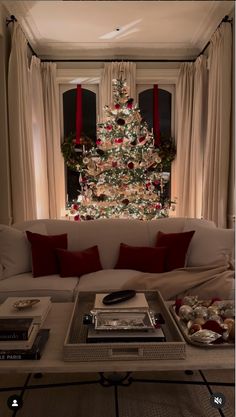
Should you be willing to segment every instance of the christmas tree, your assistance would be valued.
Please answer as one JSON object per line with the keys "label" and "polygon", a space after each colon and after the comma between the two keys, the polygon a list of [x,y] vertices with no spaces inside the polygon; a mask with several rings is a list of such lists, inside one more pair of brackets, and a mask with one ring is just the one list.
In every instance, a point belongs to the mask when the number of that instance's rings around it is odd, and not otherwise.
{"label": "christmas tree", "polygon": [[125,80],[117,79],[113,81],[113,98],[114,102],[112,106],[105,106],[106,121],[98,124],[96,146],[84,151],[76,166],[80,173],[79,179],[80,187],[78,198],[69,209],[69,215],[73,215],[76,220],[85,220],[101,218],[132,218],[146,220],[168,216],[171,202],[168,196],[168,190],[169,172],[163,172],[164,161],[161,157],[161,148],[155,146],[153,134],[148,129],[147,123],[142,119],[138,105],[129,97]]}

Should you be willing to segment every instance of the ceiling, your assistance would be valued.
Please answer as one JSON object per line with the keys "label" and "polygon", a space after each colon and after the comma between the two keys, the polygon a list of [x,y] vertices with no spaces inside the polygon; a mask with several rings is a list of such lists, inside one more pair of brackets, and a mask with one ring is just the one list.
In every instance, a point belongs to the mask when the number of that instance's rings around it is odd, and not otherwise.
{"label": "ceiling", "polygon": [[234,7],[234,1],[71,1],[2,1],[9,13],[15,15],[34,50],[41,58],[56,59],[107,59],[121,58],[152,59],[180,59],[195,58],[204,47],[214,32],[223,17],[231,13]]}

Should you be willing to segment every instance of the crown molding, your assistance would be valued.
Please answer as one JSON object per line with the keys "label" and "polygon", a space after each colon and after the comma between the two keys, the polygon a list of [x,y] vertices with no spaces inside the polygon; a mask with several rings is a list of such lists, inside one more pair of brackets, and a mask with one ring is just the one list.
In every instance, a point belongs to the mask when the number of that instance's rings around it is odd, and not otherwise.
{"label": "crown molding", "polygon": [[200,52],[206,44],[211,38],[213,34],[222,20],[222,16],[229,14],[229,2],[232,6],[230,14],[234,8],[234,1],[230,1],[224,2],[225,1],[212,2],[209,6],[209,10],[199,25],[198,29],[193,35],[191,39],[191,45],[194,45],[198,47]]}

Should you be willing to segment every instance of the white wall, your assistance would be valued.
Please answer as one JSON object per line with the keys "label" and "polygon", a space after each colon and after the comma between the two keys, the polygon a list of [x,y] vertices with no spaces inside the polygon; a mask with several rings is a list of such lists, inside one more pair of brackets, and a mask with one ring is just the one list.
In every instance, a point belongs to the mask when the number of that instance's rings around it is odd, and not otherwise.
{"label": "white wall", "polygon": [[9,15],[5,8],[0,3],[0,193],[1,197],[0,210],[0,224],[11,224],[12,220],[11,213],[11,204],[10,183],[9,160],[8,128],[7,109],[7,75],[8,59],[10,47],[10,33],[6,26],[6,19]]}

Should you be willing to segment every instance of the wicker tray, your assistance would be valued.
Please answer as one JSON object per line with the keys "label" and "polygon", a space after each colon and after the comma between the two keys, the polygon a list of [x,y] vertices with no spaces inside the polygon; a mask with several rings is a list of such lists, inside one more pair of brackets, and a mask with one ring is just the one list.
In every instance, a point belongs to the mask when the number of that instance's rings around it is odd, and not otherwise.
{"label": "wicker tray", "polygon": [[198,347],[210,349],[230,348],[234,348],[234,343],[227,343],[227,342],[220,344],[206,344],[195,341],[192,340],[189,335],[188,332],[187,326],[181,321],[180,317],[176,314],[175,309],[175,308],[172,304],[169,308],[178,326],[186,341],[190,344]]}
{"label": "wicker tray", "polygon": [[165,320],[165,324],[162,327],[167,342],[149,342],[95,343],[97,344],[86,343],[87,331],[87,326],[83,324],[83,315],[93,309],[95,298],[95,293],[82,292],[77,295],[63,348],[63,353],[64,361],[118,361],[131,360],[140,361],[157,359],[161,360],[178,359],[185,359],[186,353],[186,344],[181,333],[175,323],[159,292],[149,292],[145,293],[150,309],[158,313],[161,313]]}

